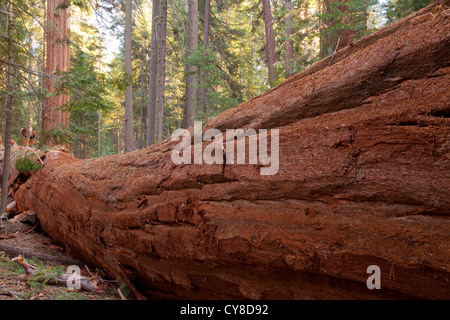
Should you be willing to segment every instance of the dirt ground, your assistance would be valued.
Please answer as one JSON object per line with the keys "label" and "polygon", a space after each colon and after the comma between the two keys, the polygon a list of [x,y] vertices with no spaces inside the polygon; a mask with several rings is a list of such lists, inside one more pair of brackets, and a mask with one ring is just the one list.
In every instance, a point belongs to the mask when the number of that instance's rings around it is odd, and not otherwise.
{"label": "dirt ground", "polygon": [[[101,270],[87,267],[80,261],[68,256],[63,248],[55,244],[39,227],[19,222],[11,222],[5,219],[3,221],[4,228],[0,229],[0,300],[116,300],[121,299],[118,289],[124,298],[128,296],[128,289],[122,282],[108,279]],[[11,259],[19,255],[23,255],[27,262],[48,273],[55,271],[65,273],[69,265],[80,265],[81,275],[94,279],[99,287],[99,291],[91,292],[66,288],[68,286],[44,284],[36,281],[35,277],[26,275],[24,269]]]}

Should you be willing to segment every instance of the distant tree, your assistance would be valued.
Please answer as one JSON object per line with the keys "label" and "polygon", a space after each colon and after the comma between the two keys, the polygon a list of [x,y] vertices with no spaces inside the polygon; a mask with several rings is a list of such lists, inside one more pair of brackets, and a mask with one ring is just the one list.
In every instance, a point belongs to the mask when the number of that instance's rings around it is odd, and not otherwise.
{"label": "distant tree", "polygon": [[125,13],[126,11],[125,22],[125,31],[124,44],[125,48],[124,53],[125,73],[126,81],[129,82],[125,90],[125,152],[129,152],[134,150],[133,117],[133,102],[132,75],[132,25],[133,21],[132,18],[132,14],[133,0],[126,0],[126,6]]}
{"label": "distant tree", "polygon": [[[203,47],[205,51],[208,50],[210,33],[210,0],[205,0],[204,20],[203,41]],[[206,114],[207,94],[207,86],[205,83],[206,74],[206,70],[202,70],[200,78],[199,102],[199,109],[202,114]]]}
{"label": "distant tree", "polygon": [[[194,118],[195,114],[195,109],[197,105],[197,99],[198,81],[197,77],[198,69],[194,64],[187,64],[186,89],[186,99],[184,119],[184,127],[187,128],[193,125]],[[193,55],[198,47],[198,0],[189,0],[188,19],[188,49],[187,56]]]}
{"label": "distant tree", "polygon": [[393,0],[388,2],[385,6],[386,10],[386,17],[389,23],[396,21],[405,17],[425,7],[430,4],[436,0]]}
{"label": "distant tree", "polygon": [[14,63],[14,55],[13,32],[14,24],[12,6],[10,3],[8,7],[11,14],[6,17],[8,27],[7,32],[7,56],[6,79],[6,89],[7,95],[6,104],[4,108],[5,116],[5,121],[4,144],[2,178],[2,190],[0,208],[0,225],[3,226],[1,221],[4,213],[5,214],[8,203],[9,182],[10,172],[11,139],[11,132],[13,112],[13,83],[14,71],[13,67]]}
{"label": "distant tree", "polygon": [[157,78],[158,56],[158,42],[159,42],[157,29],[159,24],[160,18],[160,12],[159,8],[160,4],[160,0],[153,0],[152,9],[151,37],[150,45],[149,78],[148,100],[147,105],[147,113],[148,117],[147,119],[146,140],[147,146],[154,144],[155,136],[156,106],[157,96]]}
{"label": "distant tree", "polygon": [[269,81],[270,85],[273,85],[277,79],[276,74],[275,66],[276,60],[275,41],[273,31],[273,21],[271,8],[270,4],[270,0],[262,0],[263,8],[263,12],[265,27],[266,39],[266,43],[267,61],[268,67]]}
{"label": "distant tree", "polygon": [[292,32],[293,34],[292,27],[292,4],[291,0],[284,0],[284,6],[287,11],[285,19],[285,27],[286,39],[285,43],[286,57],[285,67],[286,71],[286,77],[291,76],[294,72],[293,59],[294,61],[294,49],[292,37]]}
{"label": "distant tree", "polygon": [[157,142],[161,141],[163,138],[163,128],[164,114],[165,92],[165,74],[166,52],[167,21],[167,0],[161,0],[160,7],[160,14],[159,41],[158,64],[158,79],[157,102]]}

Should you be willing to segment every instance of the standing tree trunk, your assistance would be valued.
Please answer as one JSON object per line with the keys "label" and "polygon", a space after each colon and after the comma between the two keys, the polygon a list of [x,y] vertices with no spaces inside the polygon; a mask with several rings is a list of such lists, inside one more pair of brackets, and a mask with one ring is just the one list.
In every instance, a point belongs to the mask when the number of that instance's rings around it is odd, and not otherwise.
{"label": "standing tree trunk", "polygon": [[[29,96],[28,105],[28,120],[28,124],[27,122],[28,128],[28,133],[30,136],[33,132],[33,101],[31,95]],[[33,38],[31,35],[29,38],[29,48],[30,52],[32,52],[33,42]],[[31,71],[32,69],[32,56],[30,56],[29,59],[28,63],[28,67]],[[33,79],[32,80],[32,75],[33,74],[29,73],[28,78],[29,83],[32,83]]]}
{"label": "standing tree trunk", "polygon": [[[187,68],[188,72],[186,82],[186,100],[184,122],[183,126],[186,128],[190,127],[193,124],[195,112],[195,108],[197,104],[197,89],[198,85],[197,72],[197,66],[190,64]],[[188,26],[188,51],[187,56],[189,56],[197,49],[198,45],[198,0],[189,1]]]}
{"label": "standing tree trunk", "polygon": [[148,98],[147,113],[147,117],[146,142],[147,146],[154,144],[155,136],[156,105],[157,83],[157,76],[158,54],[158,31],[157,31],[160,18],[160,12],[159,8],[160,4],[160,0],[153,0],[152,15],[152,23],[150,51],[149,85],[148,92],[149,100]]}
{"label": "standing tree trunk", "polygon": [[[205,0],[204,22],[203,41],[203,46],[205,50],[208,50],[209,43],[210,23],[210,0]],[[199,94],[199,108],[204,118],[207,111],[207,105],[206,107],[207,99],[207,88],[205,84],[207,75],[204,69],[201,74],[201,86]]]}
{"label": "standing tree trunk", "polygon": [[143,113],[145,101],[146,92],[145,91],[145,83],[144,66],[146,62],[145,54],[144,56],[143,54],[140,64],[140,76],[141,94],[140,103],[139,118],[139,122],[140,128],[139,126],[138,143],[138,148],[141,149],[144,147],[143,130],[144,127],[143,122]]}
{"label": "standing tree trunk", "polygon": [[[60,73],[68,71],[70,67],[70,48],[68,45],[70,38],[70,30],[69,21],[70,15],[69,8],[63,6],[59,7],[62,1],[56,0],[47,0],[47,19],[49,26],[47,33],[47,50],[46,71],[47,75],[45,87],[49,93],[55,94],[58,87],[58,77]],[[65,141],[68,137],[57,137],[50,134],[52,129],[55,129],[62,125],[68,129],[69,125],[69,112],[63,110],[69,102],[69,94],[59,94],[46,98],[43,113],[43,124],[44,144],[51,146],[55,145],[62,141],[65,147],[69,149],[69,143]]]}
{"label": "standing tree trunk", "polygon": [[291,14],[292,6],[291,0],[285,0],[284,3],[287,12],[285,20],[285,27],[286,39],[285,43],[286,55],[286,77],[289,77],[294,74],[294,70],[293,61],[294,57],[293,55],[294,53],[292,37],[292,27],[291,22],[292,18]]}
{"label": "standing tree trunk", "polygon": [[124,56],[125,68],[125,76],[128,83],[130,84],[126,87],[125,94],[125,152],[129,152],[134,150],[133,135],[133,93],[131,81],[132,81],[132,4],[133,4],[132,0],[126,0],[125,34],[124,44],[125,48]]}
{"label": "standing tree trunk", "polygon": [[[6,86],[7,96],[5,108],[5,122],[4,145],[5,143],[3,166],[1,177],[2,175],[2,188],[0,208],[0,225],[2,225],[1,221],[4,211],[5,213],[8,202],[9,181],[10,171],[11,140],[11,130],[13,110],[13,97],[12,93],[13,89],[13,74],[14,54],[12,37],[13,19],[8,15],[8,29],[7,33],[8,37],[7,43],[8,49],[8,64],[6,68]],[[9,3],[9,11],[12,12],[12,7]]]}
{"label": "standing tree trunk", "polygon": [[160,16],[159,41],[158,64],[158,77],[157,100],[157,141],[160,142],[163,138],[163,129],[165,93],[165,68],[166,50],[167,8],[167,0],[161,0],[160,7]]}
{"label": "standing tree trunk", "polygon": [[101,156],[101,110],[98,110],[98,130],[97,134],[98,146],[98,156]]}
{"label": "standing tree trunk", "polygon": [[273,21],[271,11],[270,0],[262,0],[263,6],[263,12],[265,25],[266,41],[266,47],[268,67],[269,81],[270,86],[272,86],[276,80],[276,75],[274,66],[276,62],[275,43],[273,32]]}
{"label": "standing tree trunk", "polygon": [[[348,0],[324,0],[321,8],[322,12],[321,25],[322,23],[321,29],[322,33],[326,30],[334,27],[338,23],[342,23],[347,25],[351,24],[351,12],[349,12],[349,8],[346,6],[333,6],[332,4],[337,2],[344,3]],[[320,35],[320,58],[323,58],[351,44],[354,38],[355,34],[355,30],[348,29],[346,30],[341,30],[335,33],[332,33],[328,31],[326,35]],[[330,18],[323,17],[324,13],[329,16],[333,14],[333,10],[339,10],[344,14],[346,13],[345,19],[342,21],[337,21]]]}

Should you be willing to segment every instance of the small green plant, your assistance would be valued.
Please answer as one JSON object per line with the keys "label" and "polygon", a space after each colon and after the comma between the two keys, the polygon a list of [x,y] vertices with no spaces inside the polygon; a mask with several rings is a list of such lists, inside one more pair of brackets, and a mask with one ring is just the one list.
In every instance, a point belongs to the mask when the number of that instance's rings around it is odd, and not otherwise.
{"label": "small green plant", "polygon": [[40,265],[33,273],[33,277],[26,282],[33,288],[41,290],[45,288],[46,284],[50,282],[50,283],[54,284],[58,282],[57,278],[61,276],[64,272],[64,266],[59,265],[52,267],[45,267],[44,265]]}
{"label": "small green plant", "polygon": [[15,167],[20,173],[32,171],[36,172],[40,170],[42,166],[40,163],[34,163],[34,158],[35,157],[26,155],[21,158],[16,160],[15,165]]}
{"label": "small green plant", "polygon": [[60,291],[53,293],[50,295],[53,300],[89,300],[85,295],[79,292],[69,292]]}

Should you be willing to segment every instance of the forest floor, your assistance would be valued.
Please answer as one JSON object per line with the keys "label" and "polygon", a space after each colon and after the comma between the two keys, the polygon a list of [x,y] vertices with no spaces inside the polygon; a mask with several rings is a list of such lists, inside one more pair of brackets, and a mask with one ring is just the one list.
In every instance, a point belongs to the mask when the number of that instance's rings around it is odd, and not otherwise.
{"label": "forest floor", "polygon": [[[38,227],[19,222],[14,223],[3,219],[4,228],[0,230],[0,300],[117,300],[121,298],[118,290],[119,286],[122,294],[127,296],[128,288],[118,281],[108,281],[101,270],[90,269],[86,267],[79,261],[68,257],[63,248],[57,245]],[[81,275],[89,277],[94,276],[100,289],[94,292],[70,289],[66,286],[45,284],[36,281],[35,277],[26,275],[24,269],[19,265],[12,261],[13,256],[23,255],[27,262],[46,272],[57,271],[61,273],[65,273],[69,265],[76,263],[81,265]]]}

